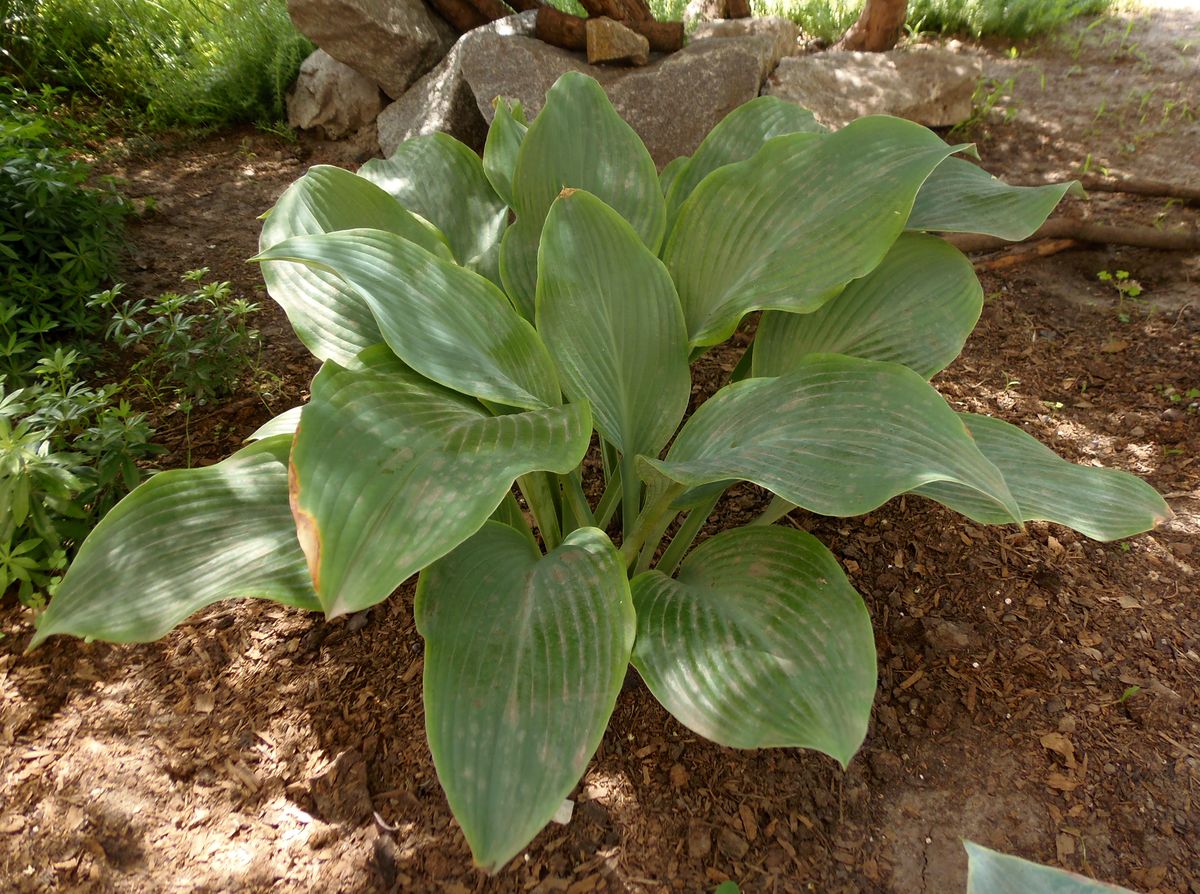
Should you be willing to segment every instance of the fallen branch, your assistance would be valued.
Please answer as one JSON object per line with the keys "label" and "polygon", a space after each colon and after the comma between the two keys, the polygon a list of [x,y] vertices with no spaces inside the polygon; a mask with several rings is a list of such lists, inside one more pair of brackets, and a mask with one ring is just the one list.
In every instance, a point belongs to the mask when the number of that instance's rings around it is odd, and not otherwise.
{"label": "fallen branch", "polygon": [[[1079,178],[1083,187],[1088,191],[1114,193],[1178,199],[1190,203],[1200,203],[1200,187],[1133,177],[1106,177],[1092,175]],[[1045,185],[1039,183],[1026,185]]]}
{"label": "fallen branch", "polygon": [[[1200,251],[1200,233],[1193,231],[1165,231],[1148,227],[1105,225],[1074,218],[1057,218],[1048,221],[1024,242],[1040,239],[1069,239],[1081,242],[1125,245],[1172,251]],[[996,237],[970,234],[946,234],[945,238],[963,252],[994,251],[1014,243]]]}
{"label": "fallen branch", "polygon": [[1045,239],[999,256],[978,261],[973,264],[974,268],[977,272],[1004,270],[1041,258],[1053,255],[1082,244],[1073,239]]}

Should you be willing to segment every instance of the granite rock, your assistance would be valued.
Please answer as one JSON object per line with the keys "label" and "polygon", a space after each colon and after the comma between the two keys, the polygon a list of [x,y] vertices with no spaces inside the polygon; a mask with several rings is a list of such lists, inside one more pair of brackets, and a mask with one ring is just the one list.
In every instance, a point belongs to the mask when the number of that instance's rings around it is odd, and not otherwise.
{"label": "granite rock", "polygon": [[979,59],[931,46],[918,46],[879,53],[833,51],[783,59],[769,80],[766,93],[808,108],[821,123],[836,129],[863,115],[884,114],[905,118],[930,127],[952,126],[969,118],[972,113],[972,96],[983,70]]}
{"label": "granite rock", "polygon": [[421,0],[288,0],[288,11],[297,29],[330,55],[375,81],[391,98],[398,98],[415,81],[439,62],[454,43],[457,35],[451,27]]}
{"label": "granite rock", "polygon": [[318,49],[302,63],[297,80],[287,98],[288,122],[290,126],[303,129],[320,129],[327,138],[337,139],[357,131],[371,123],[382,109],[383,103],[377,83]]}

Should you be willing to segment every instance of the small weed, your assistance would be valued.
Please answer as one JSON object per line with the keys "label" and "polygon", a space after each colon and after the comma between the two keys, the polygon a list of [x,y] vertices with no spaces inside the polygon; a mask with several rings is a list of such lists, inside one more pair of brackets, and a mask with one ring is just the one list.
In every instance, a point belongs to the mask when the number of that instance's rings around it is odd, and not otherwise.
{"label": "small weed", "polygon": [[1106,270],[1100,270],[1097,275],[1098,280],[1112,286],[1118,294],[1117,317],[1123,323],[1130,323],[1131,317],[1125,306],[1127,300],[1136,300],[1143,294],[1143,288],[1139,281],[1130,277],[1130,272],[1123,270],[1116,270],[1114,274]]}
{"label": "small weed", "polygon": [[206,267],[186,272],[181,279],[196,286],[190,293],[166,292],[153,299],[119,300],[123,291],[120,285],[93,296],[90,305],[112,313],[105,337],[122,349],[134,350],[142,354],[130,370],[147,396],[157,404],[172,400],[202,403],[227,394],[254,361],[252,350],[259,333],[249,326],[249,319],[259,308],[258,304],[234,296],[229,282],[202,282],[209,272]]}
{"label": "small weed", "polygon": [[1173,404],[1186,404],[1187,412],[1196,412],[1200,407],[1200,388],[1192,388],[1182,391],[1174,385],[1168,384],[1159,384],[1154,387],[1160,397]]}
{"label": "small weed", "polygon": [[1122,297],[1135,298],[1139,297],[1143,291],[1140,283],[1136,280],[1130,278],[1130,272],[1123,270],[1116,270],[1114,275],[1106,270],[1098,271],[1097,277],[1100,281],[1111,284]]}
{"label": "small weed", "polygon": [[1008,124],[1015,118],[1019,110],[1013,94],[1015,79],[1011,77],[1003,81],[989,78],[981,78],[972,97],[972,115],[950,131],[952,136],[972,132],[985,125],[995,117],[1000,117],[1003,124]]}

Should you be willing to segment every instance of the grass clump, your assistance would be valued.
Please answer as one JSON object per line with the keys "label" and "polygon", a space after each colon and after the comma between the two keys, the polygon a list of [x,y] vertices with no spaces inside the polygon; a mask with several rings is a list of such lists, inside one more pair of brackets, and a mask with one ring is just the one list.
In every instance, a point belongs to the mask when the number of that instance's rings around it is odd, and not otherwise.
{"label": "grass clump", "polygon": [[[1018,39],[1049,31],[1080,15],[1101,13],[1110,6],[1109,0],[909,0],[907,24],[912,31],[963,34],[979,37],[992,35]],[[851,26],[863,8],[864,0],[751,0],[754,15],[782,16],[797,22],[808,35],[828,41],[835,41]],[[651,0],[650,5],[657,18],[664,20],[680,20],[688,0]]]}
{"label": "grass clump", "polygon": [[1111,5],[1110,0],[909,0],[908,24],[915,32],[929,32],[967,34],[975,37],[994,36],[1020,39],[1051,31],[1080,16],[1105,12]]}
{"label": "grass clump", "polygon": [[52,0],[0,0],[0,43],[5,47],[0,64],[28,90],[47,83],[93,94],[102,104],[115,107],[153,127],[208,127],[242,122],[273,123],[285,117],[285,92],[313,45],[293,28],[284,0]]}

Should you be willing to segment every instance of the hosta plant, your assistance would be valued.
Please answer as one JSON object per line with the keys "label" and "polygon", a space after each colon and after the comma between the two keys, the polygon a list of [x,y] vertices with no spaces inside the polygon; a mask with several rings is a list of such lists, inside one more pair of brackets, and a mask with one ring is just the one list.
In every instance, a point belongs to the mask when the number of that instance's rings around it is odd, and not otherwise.
{"label": "hosta plant", "polygon": [[[552,88],[534,121],[500,101],[482,159],[445,135],[421,136],[357,173],[316,166],[289,188],[264,221],[259,260],[270,292],[322,365],[307,405],[266,425],[251,445],[211,468],[162,473],[118,505],[84,545],[37,629],[34,645],[59,632],[119,641],[152,640],[201,607],[229,597],[263,597],[334,617],[372,607],[418,574],[414,613],[425,643],[424,696],[429,747],[449,803],[480,866],[495,871],[531,841],[579,779],[602,736],[629,663],[681,724],[731,747],[803,746],[848,763],[864,739],[877,676],[869,612],[832,555],[813,535],[769,523],[794,506],[833,517],[865,514],[901,493],[919,493],[984,524],[1049,519],[1105,540],[1145,531],[1169,513],[1158,494],[1130,474],[1067,464],[1013,424],[954,411],[927,381],[955,358],[981,312],[982,291],[965,256],[928,231],[974,231],[1021,239],[1039,226],[1067,188],[1012,189],[991,178],[924,127],[878,116],[827,134],[806,110],[766,97],[735,110],[696,150],[658,174],[643,144],[591,79],[568,73]],[[689,416],[690,361],[729,338],[750,312],[762,311],[757,343],[729,383]],[[743,480],[776,495],[758,524],[720,533],[690,548],[723,492]],[[603,496],[590,503],[580,472],[593,443],[603,471]]]}

